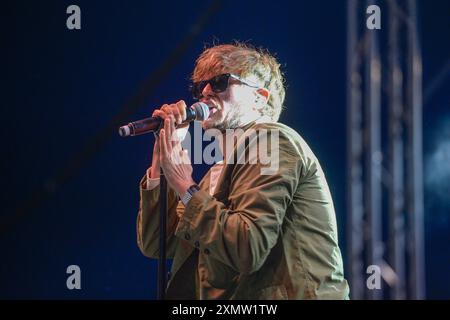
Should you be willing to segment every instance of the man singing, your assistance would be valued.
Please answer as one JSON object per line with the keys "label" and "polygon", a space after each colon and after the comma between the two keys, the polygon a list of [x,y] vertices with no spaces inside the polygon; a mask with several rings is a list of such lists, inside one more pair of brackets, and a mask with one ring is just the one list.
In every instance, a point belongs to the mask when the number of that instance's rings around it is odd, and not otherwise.
{"label": "man singing", "polygon": [[[224,161],[215,164],[200,182],[194,181],[189,157],[180,144],[187,125],[183,123],[185,103],[181,101],[175,104],[164,105],[152,114],[165,120],[154,145],[152,164],[140,184],[141,201],[137,222],[138,245],[145,256],[158,259],[159,249],[159,174],[162,167],[168,183],[167,256],[173,259],[172,270],[166,293],[167,299],[347,299],[349,292],[347,282],[343,276],[343,266],[338,241],[334,207],[326,179],[318,160],[306,143],[296,131],[278,122],[285,96],[284,82],[279,63],[268,52],[238,43],[227,45],[219,45],[206,49],[197,60],[192,77],[192,92],[195,98],[208,105],[211,115],[201,123],[204,130],[214,129],[218,134]],[[270,132],[278,139],[274,142],[269,138],[274,170],[266,172],[267,164],[259,161],[259,153],[251,152],[261,148],[267,141],[257,135],[262,132]],[[230,145],[223,142],[236,132],[240,132]],[[243,139],[250,131],[258,134]]]}

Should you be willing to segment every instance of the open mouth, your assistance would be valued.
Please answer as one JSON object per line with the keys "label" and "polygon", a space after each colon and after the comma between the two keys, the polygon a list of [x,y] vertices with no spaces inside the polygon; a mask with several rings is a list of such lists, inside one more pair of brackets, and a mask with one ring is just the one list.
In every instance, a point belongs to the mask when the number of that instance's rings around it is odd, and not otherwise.
{"label": "open mouth", "polygon": [[214,115],[218,109],[218,108],[214,106],[209,108],[210,114],[210,116]]}
{"label": "open mouth", "polygon": [[218,105],[215,101],[211,100],[203,102],[206,103],[208,105],[210,113],[209,117],[211,117],[213,115],[220,109]]}

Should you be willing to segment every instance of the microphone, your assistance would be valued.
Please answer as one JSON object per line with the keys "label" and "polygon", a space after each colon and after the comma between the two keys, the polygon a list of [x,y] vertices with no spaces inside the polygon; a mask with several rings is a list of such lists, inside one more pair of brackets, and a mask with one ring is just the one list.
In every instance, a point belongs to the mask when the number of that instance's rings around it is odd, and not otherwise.
{"label": "microphone", "polygon": [[[157,117],[148,118],[129,123],[128,125],[121,126],[119,129],[119,135],[122,137],[134,136],[156,131],[159,130],[162,120],[161,118]],[[190,108],[186,107],[186,119],[183,120],[183,124],[194,120],[197,121],[202,121],[206,120],[209,116],[209,109],[208,105],[202,102],[195,102]]]}

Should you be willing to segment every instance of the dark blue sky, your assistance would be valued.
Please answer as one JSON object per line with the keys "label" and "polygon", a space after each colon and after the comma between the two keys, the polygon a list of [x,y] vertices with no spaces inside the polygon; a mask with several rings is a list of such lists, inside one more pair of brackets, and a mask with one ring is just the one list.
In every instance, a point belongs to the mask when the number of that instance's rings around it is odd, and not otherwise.
{"label": "dark blue sky", "polygon": [[[1,108],[3,151],[0,169],[2,174],[0,199],[2,203],[1,220],[11,222],[1,226],[0,298],[155,298],[156,264],[142,256],[136,245],[135,222],[139,198],[138,182],[150,162],[152,139],[150,135],[125,140],[114,135],[96,148],[82,165],[69,170],[73,175],[56,186],[52,179],[108,124],[182,40],[210,1],[111,1],[11,1],[3,7],[6,17],[3,21],[3,78]],[[154,108],[164,103],[185,99],[189,102],[188,81],[195,59],[207,43],[239,40],[269,48],[283,64],[288,86],[286,104],[281,120],[300,132],[321,161],[335,201],[341,245],[345,259],[346,114],[345,97],[346,1],[227,1],[189,46],[183,56],[140,104],[140,109],[125,118],[123,122],[148,116]],[[450,190],[448,180],[436,179],[426,187],[426,245],[428,298],[450,298],[450,249],[450,202],[445,190]],[[425,89],[450,59],[450,2],[436,1],[419,1]],[[448,174],[447,165],[436,153],[449,157],[445,142],[450,141],[450,80],[447,76],[432,93],[424,107],[424,145],[427,175]],[[70,32],[66,27],[66,7],[71,4],[79,4],[82,14],[82,30]],[[82,268],[82,291],[66,290],[66,267],[73,263]],[[17,209],[27,203],[36,190],[46,190],[46,201],[33,202],[19,215]],[[206,168],[198,166],[196,174],[197,181]]]}

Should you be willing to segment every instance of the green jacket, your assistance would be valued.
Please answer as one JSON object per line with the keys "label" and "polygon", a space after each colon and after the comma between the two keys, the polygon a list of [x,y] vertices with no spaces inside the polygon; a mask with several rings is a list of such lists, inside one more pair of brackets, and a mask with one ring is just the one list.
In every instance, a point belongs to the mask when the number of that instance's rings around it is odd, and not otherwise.
{"label": "green jacket", "polygon": [[[202,189],[195,193],[185,209],[173,191],[169,189],[168,204],[169,210],[167,226],[167,257],[173,259],[171,275],[167,288],[167,299],[347,299],[349,294],[347,282],[343,276],[343,266],[338,241],[334,206],[324,174],[317,159],[303,139],[293,129],[278,123],[252,124],[251,129],[279,130],[279,169],[273,174],[261,175],[262,163],[227,163],[222,170],[214,195],[209,196],[209,171],[199,184]],[[140,192],[141,198],[137,224],[137,239],[139,247],[145,256],[158,259],[159,187],[146,191],[146,178],[141,181]],[[249,149],[242,141],[237,143],[235,151],[240,147]]]}

